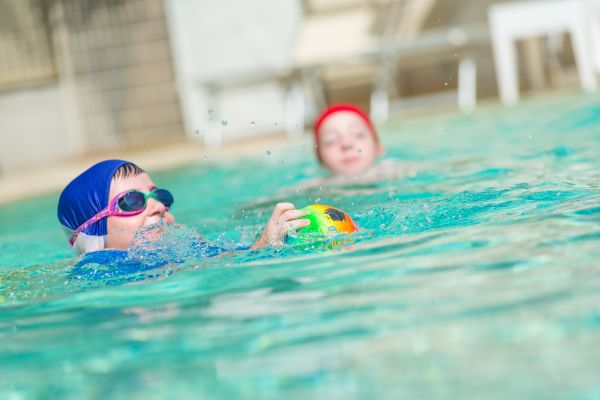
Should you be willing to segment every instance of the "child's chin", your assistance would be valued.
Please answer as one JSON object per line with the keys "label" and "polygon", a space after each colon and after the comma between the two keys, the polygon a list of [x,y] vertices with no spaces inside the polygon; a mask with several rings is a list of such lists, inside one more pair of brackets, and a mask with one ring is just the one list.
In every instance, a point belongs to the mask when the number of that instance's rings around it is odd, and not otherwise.
{"label": "child's chin", "polygon": [[342,171],[340,173],[345,176],[349,178],[350,178],[362,175],[364,173],[368,170],[368,166],[358,165],[357,165],[350,168],[346,168]]}

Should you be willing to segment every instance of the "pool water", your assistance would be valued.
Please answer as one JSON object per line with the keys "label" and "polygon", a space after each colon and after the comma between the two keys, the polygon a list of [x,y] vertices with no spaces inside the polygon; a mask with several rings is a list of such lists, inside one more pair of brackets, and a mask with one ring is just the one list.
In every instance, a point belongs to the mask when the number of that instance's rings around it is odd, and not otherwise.
{"label": "pool water", "polygon": [[329,251],[296,246],[187,262],[140,274],[131,280],[95,281],[71,279],[67,273],[75,262],[55,217],[57,194],[0,208],[0,399],[50,398],[173,399],[192,398],[309,399],[488,398],[600,399],[600,307],[600,96],[566,95],[527,102],[513,109],[485,105],[472,115],[449,114],[391,122],[381,129],[388,155],[421,166],[416,174],[389,181],[298,191],[295,185],[320,173],[307,144],[279,151],[271,148],[251,159],[225,164],[210,160],[181,169],[152,174],[156,184],[170,188],[177,200],[173,210],[179,221],[217,243],[229,246],[252,243],[277,201],[290,200],[300,207],[316,202],[334,205],[350,214],[362,229],[348,242]]}

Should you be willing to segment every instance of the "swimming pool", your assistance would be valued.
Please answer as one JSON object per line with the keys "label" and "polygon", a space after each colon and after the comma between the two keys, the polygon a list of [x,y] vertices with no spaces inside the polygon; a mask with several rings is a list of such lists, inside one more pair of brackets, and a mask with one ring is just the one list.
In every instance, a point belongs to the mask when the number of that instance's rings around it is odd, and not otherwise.
{"label": "swimming pool", "polygon": [[174,210],[177,218],[218,243],[251,243],[276,201],[289,198],[299,207],[315,202],[334,205],[351,214],[362,229],[351,245],[317,253],[296,248],[230,256],[156,271],[147,280],[133,284],[69,280],[66,274],[74,262],[55,217],[56,194],[0,209],[0,398],[122,399],[197,398],[307,399],[494,398],[597,399],[600,395],[599,367],[600,213],[600,100],[599,96],[566,95],[528,102],[514,109],[485,106],[472,115],[448,114],[387,124],[382,133],[389,155],[424,164],[419,174],[391,181],[299,192],[292,186],[319,173],[307,145],[280,151],[269,149],[252,159],[226,164],[206,162],[186,168],[153,174],[156,184],[171,188],[177,200]]}

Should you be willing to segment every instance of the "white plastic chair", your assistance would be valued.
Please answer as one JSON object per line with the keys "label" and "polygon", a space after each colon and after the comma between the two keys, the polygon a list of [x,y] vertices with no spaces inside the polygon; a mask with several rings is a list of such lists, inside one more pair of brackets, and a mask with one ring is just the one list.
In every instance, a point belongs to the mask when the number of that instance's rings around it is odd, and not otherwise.
{"label": "white plastic chair", "polygon": [[519,98],[517,63],[516,40],[564,32],[570,33],[574,55],[581,86],[587,92],[597,91],[598,85],[595,73],[600,67],[600,52],[598,48],[600,41],[593,38],[600,38],[600,28],[597,20],[600,16],[600,0],[546,0],[496,4],[490,7],[488,14],[494,54],[497,80],[501,101],[505,104],[515,104]]}

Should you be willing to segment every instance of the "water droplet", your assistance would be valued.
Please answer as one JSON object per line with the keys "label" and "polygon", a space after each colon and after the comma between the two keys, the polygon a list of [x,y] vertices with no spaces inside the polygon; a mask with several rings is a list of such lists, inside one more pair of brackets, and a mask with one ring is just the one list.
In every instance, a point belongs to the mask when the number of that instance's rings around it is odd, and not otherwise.
{"label": "water droplet", "polygon": [[278,122],[275,122],[274,125],[277,126],[278,124]]}
{"label": "water droplet", "polygon": [[194,130],[194,134],[198,136],[199,134],[200,136],[200,131],[201,130],[198,129]]}
{"label": "water droplet", "polygon": [[208,156],[205,155],[201,158],[205,161],[208,160]]}
{"label": "water droplet", "polygon": [[268,156],[272,154],[270,150],[268,150],[264,153]]}
{"label": "water droplet", "polygon": [[228,121],[226,120],[222,120],[221,123],[222,126],[226,126],[228,125]]}
{"label": "water droplet", "polygon": [[250,124],[250,125],[254,127],[256,125],[255,121],[251,121]]}
{"label": "water droplet", "polygon": [[448,82],[445,82],[444,85],[447,86],[448,86]]}

